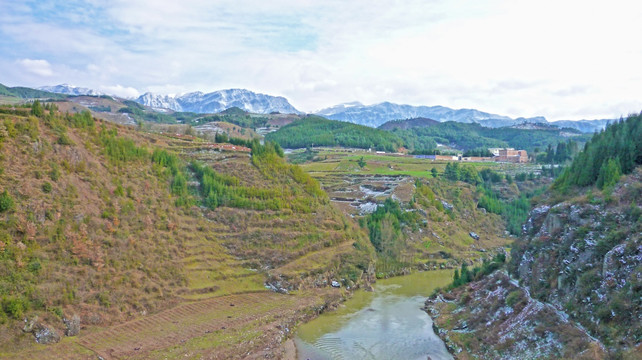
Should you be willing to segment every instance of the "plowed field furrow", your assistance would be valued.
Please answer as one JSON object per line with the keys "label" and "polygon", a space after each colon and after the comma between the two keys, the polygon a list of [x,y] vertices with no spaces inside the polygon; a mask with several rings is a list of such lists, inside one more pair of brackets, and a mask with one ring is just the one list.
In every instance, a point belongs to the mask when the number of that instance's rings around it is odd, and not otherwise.
{"label": "plowed field furrow", "polygon": [[229,330],[240,329],[252,323],[259,325],[264,324],[295,312],[314,300],[303,298],[291,299],[290,296],[264,292],[233,295],[204,300],[199,302],[186,303],[160,313],[119,325],[99,333],[94,333],[79,339],[80,344],[107,359],[124,359],[132,357],[140,357],[145,358],[146,353],[183,343],[194,337],[199,337],[224,328]]}

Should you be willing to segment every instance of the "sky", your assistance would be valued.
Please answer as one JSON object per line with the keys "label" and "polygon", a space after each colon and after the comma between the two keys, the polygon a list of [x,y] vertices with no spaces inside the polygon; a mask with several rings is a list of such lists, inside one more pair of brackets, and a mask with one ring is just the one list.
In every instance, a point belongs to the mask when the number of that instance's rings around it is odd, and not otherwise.
{"label": "sky", "polygon": [[217,0],[35,0],[0,0],[0,84],[34,87],[67,83],[125,97],[134,97],[149,91],[161,94],[170,94],[238,88],[287,98],[299,111],[312,112],[341,103],[358,101],[368,105],[385,101],[403,104],[470,108],[513,117],[545,116],[549,120],[615,118],[642,111],[642,3],[638,0],[534,0],[353,0]]}

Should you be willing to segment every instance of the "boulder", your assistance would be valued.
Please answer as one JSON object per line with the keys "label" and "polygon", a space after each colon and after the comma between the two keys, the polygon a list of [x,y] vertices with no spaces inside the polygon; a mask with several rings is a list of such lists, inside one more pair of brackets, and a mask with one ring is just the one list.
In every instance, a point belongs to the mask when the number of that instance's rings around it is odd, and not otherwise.
{"label": "boulder", "polygon": [[51,344],[56,343],[60,341],[60,335],[52,328],[48,326],[43,324],[39,324],[34,332],[34,334],[37,343],[42,344]]}
{"label": "boulder", "polygon": [[22,330],[24,331],[22,332],[30,333],[34,331],[34,329],[38,323],[38,315],[34,316],[30,319],[25,318],[24,321],[25,324]]}
{"label": "boulder", "polygon": [[71,318],[72,319],[64,318],[63,319],[63,324],[64,322],[66,328],[65,333],[66,336],[76,336],[79,334],[80,328],[80,318],[78,315],[74,314]]}

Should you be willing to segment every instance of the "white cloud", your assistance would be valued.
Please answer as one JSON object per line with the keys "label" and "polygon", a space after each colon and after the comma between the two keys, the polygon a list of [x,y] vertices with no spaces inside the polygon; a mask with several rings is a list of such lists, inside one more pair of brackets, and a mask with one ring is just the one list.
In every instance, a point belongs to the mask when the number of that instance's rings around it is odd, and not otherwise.
{"label": "white cloud", "polygon": [[132,87],[127,87],[120,85],[115,85],[111,86],[101,86],[97,89],[107,94],[113,95],[125,98],[137,98],[140,94],[138,90]]}
{"label": "white cloud", "polygon": [[53,75],[53,71],[51,65],[47,60],[37,59],[21,59],[16,62],[22,67],[22,69],[32,74],[43,77],[49,77]]}
{"label": "white cloud", "polygon": [[[54,0],[41,0],[47,7],[46,16],[35,15],[34,9],[10,5],[8,11],[0,16],[0,64],[15,62],[26,72],[6,75],[13,81],[35,86],[54,81],[75,83],[107,92],[110,87],[123,96],[133,96],[137,89],[162,93],[179,93],[241,87],[285,97],[304,112],[354,100],[369,103],[388,101],[418,105],[439,105],[473,108],[513,116],[546,115],[549,119],[613,117],[642,109],[641,71],[642,51],[637,38],[642,31],[642,2],[622,0],[604,1],[578,1],[479,0],[462,6],[460,1],[437,0],[325,1],[266,0],[234,1],[183,0],[179,3],[168,0],[123,0],[68,3]],[[24,66],[24,60],[47,58],[46,64]],[[127,84],[122,86],[103,86],[107,84]]]}

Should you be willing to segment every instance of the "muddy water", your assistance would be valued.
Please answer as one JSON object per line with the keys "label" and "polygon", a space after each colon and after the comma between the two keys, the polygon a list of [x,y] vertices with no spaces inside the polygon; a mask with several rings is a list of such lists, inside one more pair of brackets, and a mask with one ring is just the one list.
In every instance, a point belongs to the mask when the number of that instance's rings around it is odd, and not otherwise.
{"label": "muddy water", "polygon": [[323,360],[328,359],[424,359],[452,359],[441,340],[433,332],[431,319],[421,308],[426,298],[435,288],[447,285],[452,279],[452,271],[448,270],[421,272],[406,276],[377,281],[374,292],[357,291],[352,298],[336,311],[323,314],[309,323],[302,325],[297,332],[295,342],[299,359]]}

